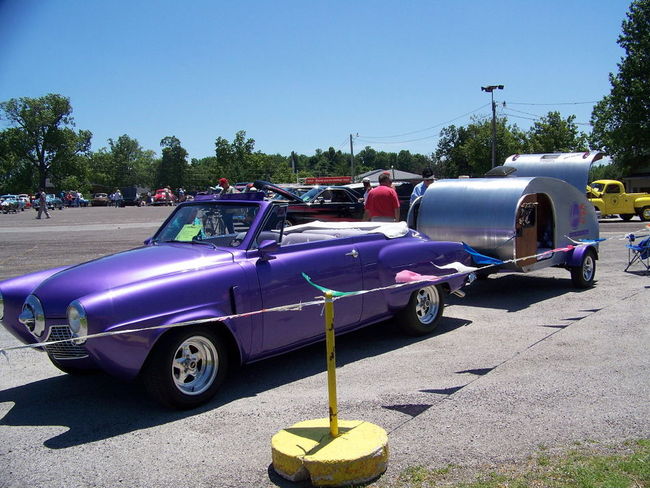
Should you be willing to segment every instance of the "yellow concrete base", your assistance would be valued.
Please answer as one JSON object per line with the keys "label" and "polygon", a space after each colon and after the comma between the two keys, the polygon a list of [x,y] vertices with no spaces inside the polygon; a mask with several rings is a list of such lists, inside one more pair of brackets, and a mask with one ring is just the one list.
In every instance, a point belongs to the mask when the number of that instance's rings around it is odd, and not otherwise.
{"label": "yellow concrete base", "polygon": [[300,422],[275,434],[272,439],[272,463],[276,472],[288,480],[299,481],[310,479],[314,486],[341,486],[370,481],[383,473],[386,469],[388,461],[388,438],[386,432],[374,424],[362,421],[338,421],[339,437],[331,438],[329,428],[329,419],[325,418]]}

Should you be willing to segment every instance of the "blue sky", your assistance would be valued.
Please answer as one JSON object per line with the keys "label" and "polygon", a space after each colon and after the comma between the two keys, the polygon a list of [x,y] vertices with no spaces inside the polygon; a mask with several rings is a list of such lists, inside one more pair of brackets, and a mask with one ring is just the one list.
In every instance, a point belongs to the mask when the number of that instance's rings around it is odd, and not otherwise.
{"label": "blue sky", "polygon": [[0,100],[57,93],[71,98],[77,128],[93,132],[93,151],[108,145],[107,139],[126,134],[160,154],[160,139],[175,134],[193,158],[213,156],[216,136],[232,140],[236,131],[245,129],[260,151],[287,155],[293,150],[307,155],[330,146],[349,152],[349,134],[355,134],[355,153],[368,144],[378,150],[397,151],[404,149],[426,154],[435,150],[440,129],[448,124],[465,125],[471,115],[490,116],[490,96],[479,88],[489,84],[505,84],[505,90],[494,93],[496,102],[506,102],[510,122],[527,129],[535,117],[557,109],[565,116],[576,114],[578,123],[589,123],[592,103],[610,92],[608,73],[615,72],[623,52],[616,42],[629,5],[627,0],[552,0],[308,1],[274,1],[0,0]]}

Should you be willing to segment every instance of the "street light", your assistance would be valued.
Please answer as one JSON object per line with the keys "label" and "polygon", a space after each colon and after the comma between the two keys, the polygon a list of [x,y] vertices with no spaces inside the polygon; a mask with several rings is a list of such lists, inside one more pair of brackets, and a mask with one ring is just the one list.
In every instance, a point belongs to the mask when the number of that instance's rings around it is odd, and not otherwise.
{"label": "street light", "polygon": [[493,169],[495,167],[496,155],[496,118],[494,96],[493,94],[494,90],[503,90],[505,85],[490,85],[481,87],[482,92],[483,91],[491,93],[492,117],[492,132],[491,165]]}

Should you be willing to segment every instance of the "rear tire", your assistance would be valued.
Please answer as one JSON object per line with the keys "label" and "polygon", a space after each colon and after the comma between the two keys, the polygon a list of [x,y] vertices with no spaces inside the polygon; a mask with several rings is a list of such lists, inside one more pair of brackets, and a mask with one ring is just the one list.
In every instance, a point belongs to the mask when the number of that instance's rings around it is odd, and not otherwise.
{"label": "rear tire", "polygon": [[642,208],[639,212],[639,216],[642,221],[650,221],[650,206],[647,206]]}
{"label": "rear tire", "polygon": [[228,355],[225,345],[214,327],[192,327],[171,331],[161,338],[151,354],[142,372],[142,378],[145,387],[151,396],[165,406],[177,409],[187,409],[194,408],[208,401],[214,396],[225,379],[228,367]]}
{"label": "rear tire", "polygon": [[581,265],[570,269],[572,282],[575,288],[585,289],[592,287],[594,283],[596,271],[596,256],[594,251],[590,249],[584,253]]}
{"label": "rear tire", "polygon": [[429,334],[435,330],[438,325],[443,312],[444,304],[442,287],[431,285],[420,288],[411,295],[408,305],[396,315],[396,319],[403,332],[412,336],[421,336]]}

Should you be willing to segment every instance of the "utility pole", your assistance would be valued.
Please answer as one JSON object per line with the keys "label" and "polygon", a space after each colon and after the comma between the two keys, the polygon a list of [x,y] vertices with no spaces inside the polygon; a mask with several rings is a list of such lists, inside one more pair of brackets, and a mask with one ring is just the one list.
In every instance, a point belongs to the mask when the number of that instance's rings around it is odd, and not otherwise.
{"label": "utility pole", "polygon": [[351,162],[351,182],[354,182],[355,172],[354,156],[353,145],[353,136],[351,133],[349,137],[350,138],[350,142]]}
{"label": "utility pole", "polygon": [[493,92],[497,89],[500,90],[504,90],[504,85],[491,85],[482,87],[481,88],[482,91],[489,92],[491,95],[492,117],[492,136],[491,159],[491,167],[494,168],[496,164],[496,114],[494,98]]}

